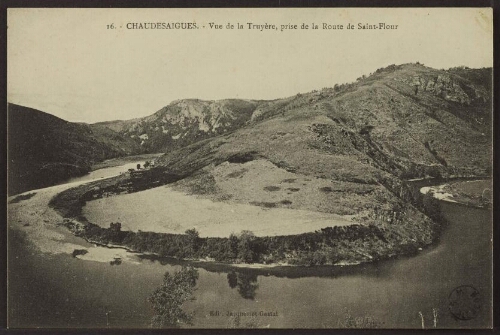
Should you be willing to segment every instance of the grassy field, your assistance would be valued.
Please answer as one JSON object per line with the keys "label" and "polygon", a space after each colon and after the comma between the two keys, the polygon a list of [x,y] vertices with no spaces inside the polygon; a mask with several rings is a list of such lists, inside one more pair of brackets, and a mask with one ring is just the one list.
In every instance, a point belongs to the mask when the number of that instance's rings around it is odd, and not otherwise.
{"label": "grassy field", "polygon": [[188,229],[196,228],[202,237],[227,237],[232,233],[238,233],[243,230],[250,230],[257,236],[290,235],[313,231],[330,226],[342,226],[352,224],[351,217],[305,210],[297,210],[281,208],[267,208],[248,204],[217,202],[176,191],[169,187],[159,187],[149,190],[128,194],[120,195],[89,201],[83,209],[82,213],[89,221],[102,227],[109,227],[110,222],[122,222],[122,230],[136,231],[140,230],[157,232],[182,234]]}
{"label": "grassy field", "polygon": [[264,159],[259,159],[242,164],[225,162],[212,169],[207,169],[172,185],[175,189],[192,194],[200,195],[215,201],[229,199],[235,202],[254,205],[269,208],[280,208],[304,210],[343,215],[353,215],[358,214],[371,206],[373,192],[381,191],[381,187],[376,185],[361,184],[345,182],[344,183],[291,172],[285,170]]}

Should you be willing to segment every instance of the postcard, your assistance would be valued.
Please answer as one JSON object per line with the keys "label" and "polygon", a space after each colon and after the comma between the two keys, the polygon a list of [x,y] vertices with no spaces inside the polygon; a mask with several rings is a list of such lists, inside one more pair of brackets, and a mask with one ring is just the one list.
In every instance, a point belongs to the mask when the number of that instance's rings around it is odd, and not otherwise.
{"label": "postcard", "polygon": [[7,15],[8,145],[8,327],[13,328],[283,328],[486,329],[492,327],[492,118],[493,12],[491,8],[211,8],[198,9],[10,8]]}

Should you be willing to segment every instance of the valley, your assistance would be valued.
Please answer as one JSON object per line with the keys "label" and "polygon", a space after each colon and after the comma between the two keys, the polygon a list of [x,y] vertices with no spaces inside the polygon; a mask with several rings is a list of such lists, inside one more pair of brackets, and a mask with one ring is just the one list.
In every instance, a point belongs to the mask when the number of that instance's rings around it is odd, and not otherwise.
{"label": "valley", "polygon": [[[51,205],[68,220],[67,226],[77,235],[102,244],[123,245],[132,250],[185,259],[207,259],[228,263],[276,263],[301,265],[350,264],[413,254],[418,250],[434,243],[442,230],[442,223],[432,196],[426,198],[405,179],[474,177],[489,175],[489,142],[487,85],[481,86],[454,74],[457,70],[437,71],[418,64],[406,64],[380,69],[354,83],[274,101],[235,101],[205,102],[197,100],[177,101],[148,118],[103,124],[124,136],[139,139],[142,147],[153,137],[150,132],[172,124],[170,130],[162,133],[176,143],[154,161],[153,167],[65,191],[52,198]],[[224,124],[232,127],[218,131]],[[205,138],[196,140],[202,132]]]}
{"label": "valley", "polygon": [[[408,268],[405,262],[415,263],[420,270],[413,274],[442,296],[449,289],[432,285],[421,278],[430,259],[452,272],[462,267],[453,259],[453,240],[459,232],[454,226],[452,238],[445,234],[450,225],[457,221],[463,229],[465,223],[437,199],[421,190],[424,186],[442,187],[443,192],[483,201],[488,196],[475,194],[483,185],[451,183],[447,186],[432,185],[432,181],[490,178],[492,146],[491,115],[491,70],[461,68],[438,70],[417,63],[387,66],[361,77],[355,82],[268,101],[236,99],[209,101],[194,99],[176,100],[148,117],[87,125],[68,122],[21,106],[9,105],[9,113],[19,113],[11,122],[24,121],[11,128],[21,132],[9,134],[10,175],[13,187],[9,201],[9,237],[17,241],[12,248],[16,258],[57,259],[58,267],[85,265],[100,263],[113,267],[112,272],[99,266],[96,274],[123,283],[116,275],[122,269],[136,274],[138,263],[157,274],[166,265],[190,264],[205,269],[201,286],[221,281],[207,272],[226,273],[230,288],[237,287],[246,307],[255,296],[257,278],[288,276],[300,279],[288,285],[306,290],[298,281],[310,281],[324,286],[337,277],[352,292],[356,292],[358,281],[375,289],[380,284],[386,290],[401,284],[382,274],[383,284],[377,281],[379,269],[400,275],[398,280],[408,279],[404,273],[390,266]],[[489,212],[481,208],[466,214],[470,218],[477,214],[482,220],[469,227],[483,242],[468,247],[486,252],[485,233],[476,231],[487,222]],[[413,324],[410,308],[397,322],[383,315],[377,317],[398,326]],[[443,251],[448,263],[432,257],[433,253]],[[483,280],[477,285],[488,294],[490,287]],[[311,279],[311,272],[327,279],[323,282]],[[273,325],[293,326],[292,318]],[[200,325],[221,324],[197,318]],[[139,290],[133,300],[144,299],[144,292]],[[267,300],[266,309],[275,310],[274,302]],[[409,298],[422,297],[416,291],[407,293]],[[321,316],[325,320],[339,320],[337,310],[335,317]],[[472,265],[484,270],[484,260]],[[141,315],[138,326],[151,315]],[[262,295],[269,290],[271,286],[262,285]],[[381,295],[365,293],[375,299],[381,299]],[[226,301],[230,298],[233,293],[224,291]],[[432,306],[418,299],[417,305]],[[488,315],[482,315],[482,322],[488,322]],[[203,307],[186,304],[194,309]],[[159,281],[148,277],[151,283]]]}
{"label": "valley", "polygon": [[124,137],[105,127],[69,122],[38,110],[8,103],[8,110],[8,191],[9,196],[33,189],[47,187],[67,180],[73,177],[85,175],[90,172],[92,164],[111,158],[133,155],[143,152],[142,148],[129,138]]}

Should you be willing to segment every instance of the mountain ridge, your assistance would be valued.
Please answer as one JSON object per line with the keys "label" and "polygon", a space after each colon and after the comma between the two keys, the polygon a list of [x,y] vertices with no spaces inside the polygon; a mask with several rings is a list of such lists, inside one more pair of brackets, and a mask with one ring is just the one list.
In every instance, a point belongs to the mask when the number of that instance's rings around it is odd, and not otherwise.
{"label": "mountain ridge", "polygon": [[[440,97],[446,103],[457,103],[462,106],[474,106],[491,98],[491,73],[491,69],[469,69],[465,67],[454,68],[447,70],[437,70],[418,64],[404,64],[399,66],[393,65],[379,69],[368,76],[362,76],[354,83],[337,85],[333,87],[299,94],[290,97],[270,100],[234,99],[211,100],[187,99],[176,100],[151,115],[130,120],[107,121],[98,123],[122,134],[131,137],[148,152],[168,152],[187,145],[194,142],[233,131],[247,124],[252,124],[271,116],[297,107],[297,104],[304,104],[324,101],[327,96],[346,94],[355,87],[365,86],[375,81],[379,81],[391,89],[396,89],[396,94],[404,96],[413,96],[416,89],[427,95],[431,93]],[[393,74],[402,70],[408,72],[406,78],[400,78],[407,87],[403,90],[397,91],[398,85],[387,80]],[[435,103],[424,107],[435,109],[442,107],[443,103],[439,104]],[[217,118],[226,118],[221,127],[213,120]],[[303,96],[307,96],[309,101],[304,101]],[[490,75],[490,80],[485,80]]]}
{"label": "mountain ridge", "polygon": [[[262,118],[254,117],[249,127],[258,126],[260,120],[268,121],[274,116],[281,117],[291,115],[290,121],[297,121],[311,117],[326,117],[328,127],[337,127],[344,138],[352,132],[358,138],[369,138],[361,141],[394,156],[400,156],[404,161],[413,156],[415,164],[437,165],[446,168],[449,160],[451,164],[456,166],[456,160],[477,156],[478,164],[484,167],[490,163],[489,155],[475,155],[476,148],[469,143],[473,140],[481,144],[483,149],[491,144],[491,95],[482,87],[476,87],[467,82],[455,82],[456,78],[443,76],[443,71],[430,69],[417,64],[380,69],[370,77],[361,79],[354,83],[302,94],[272,103],[279,108],[269,108]],[[472,98],[463,91],[462,86],[476,94]],[[447,142],[462,142],[452,148],[447,147]],[[455,151],[466,151],[471,155],[462,154],[457,155]],[[464,138],[453,136],[457,130]],[[426,80],[429,75],[434,75],[434,81]],[[398,71],[404,70],[403,77]],[[417,150],[412,150],[412,146],[416,146]],[[420,94],[414,90],[420,89]],[[410,171],[409,175],[414,176]]]}
{"label": "mountain ridge", "polygon": [[[418,64],[392,65],[378,69],[368,76],[359,77],[358,81],[273,100],[229,99],[216,100],[182,99],[174,101],[149,116],[127,120],[106,121],[92,124],[72,123],[44,113],[46,119],[36,123],[47,124],[47,132],[54,127],[77,127],[79,134],[105,144],[99,155],[87,155],[89,159],[81,159],[78,154],[72,153],[73,160],[62,160],[87,170],[90,163],[122,155],[150,152],[165,152],[174,155],[177,150],[194,151],[204,143],[217,143],[213,138],[226,137],[235,132],[242,134],[264,122],[277,118],[289,117],[286,122],[322,118],[316,122],[309,122],[308,127],[321,141],[307,139],[321,151],[340,155],[338,160],[363,159],[379,166],[383,165],[399,177],[418,178],[426,175],[441,176],[459,174],[456,168],[464,169],[463,158],[467,156],[470,170],[479,169],[488,170],[491,132],[491,68],[473,69],[461,67],[444,70],[437,70]],[[17,122],[9,123],[9,128],[20,134],[16,138],[29,137],[38,130],[24,131]],[[280,165],[287,160],[275,151],[270,157]],[[245,156],[247,152],[259,152],[250,146],[247,151],[238,153]],[[11,167],[10,171],[22,170],[23,164]],[[9,103],[9,109],[14,109],[22,107]],[[386,158],[390,157],[391,164],[381,162]],[[160,164],[165,163],[169,158],[161,158]],[[278,132],[269,136],[282,137]],[[257,132],[253,135],[259,138],[263,135]],[[336,147],[336,142],[346,144]],[[237,142],[241,148],[246,144]],[[41,152],[50,150],[42,148]]]}

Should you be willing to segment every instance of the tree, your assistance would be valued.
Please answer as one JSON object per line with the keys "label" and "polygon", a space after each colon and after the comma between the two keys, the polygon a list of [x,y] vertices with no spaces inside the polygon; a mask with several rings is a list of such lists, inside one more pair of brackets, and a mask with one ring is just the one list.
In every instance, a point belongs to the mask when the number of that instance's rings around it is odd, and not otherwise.
{"label": "tree", "polygon": [[121,223],[119,222],[115,222],[117,223],[110,223],[110,226],[108,230],[108,233],[105,233],[106,239],[108,239],[112,242],[115,243],[119,243],[121,240],[120,235],[121,237]]}
{"label": "tree", "polygon": [[151,162],[150,161],[146,161],[143,166],[145,167],[143,168],[148,168],[151,164]]}
{"label": "tree", "polygon": [[137,170],[141,169],[141,164],[137,164]]}
{"label": "tree", "polygon": [[438,221],[442,220],[442,214],[440,205],[438,200],[434,197],[432,192],[427,192],[429,193],[424,194],[422,198],[422,202],[424,211],[427,216],[436,221]]}
{"label": "tree", "polygon": [[190,300],[194,300],[193,294],[199,274],[197,269],[183,266],[181,270],[176,272],[173,275],[166,271],[162,285],[155,290],[148,299],[152,306],[155,314],[152,320],[152,326],[159,328],[179,328],[182,323],[192,325],[192,314],[189,314],[182,310],[183,303]]}
{"label": "tree", "polygon": [[192,254],[197,252],[200,244],[199,232],[194,228],[192,229],[186,230],[185,233],[188,237],[188,240],[189,246],[191,250],[190,250]]}
{"label": "tree", "polygon": [[119,222],[115,222],[117,223],[110,223],[110,227],[109,229],[114,232],[118,232],[118,234],[121,230],[121,223]]}
{"label": "tree", "polygon": [[254,247],[255,237],[252,231],[243,230],[239,238],[238,249],[238,256],[243,262],[248,263],[252,263],[255,261],[256,255],[254,251]]}
{"label": "tree", "polygon": [[236,258],[238,255],[238,248],[239,240],[237,236],[235,234],[231,233],[229,237],[229,242],[231,253],[232,258]]}

